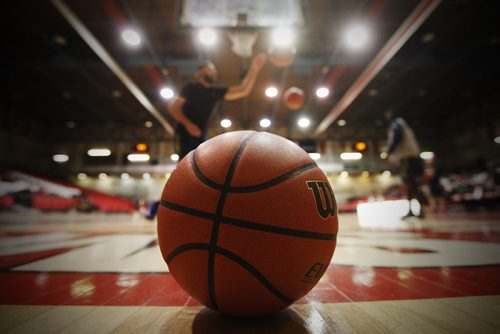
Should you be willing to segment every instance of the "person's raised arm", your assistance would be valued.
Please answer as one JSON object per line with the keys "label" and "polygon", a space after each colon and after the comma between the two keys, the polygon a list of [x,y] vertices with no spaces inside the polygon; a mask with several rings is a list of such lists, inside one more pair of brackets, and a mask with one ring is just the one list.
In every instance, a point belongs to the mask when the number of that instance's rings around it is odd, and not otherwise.
{"label": "person's raised arm", "polygon": [[245,97],[249,95],[254,85],[257,78],[258,74],[267,61],[267,57],[265,53],[258,53],[252,60],[251,65],[245,77],[239,85],[229,87],[224,97],[225,100],[233,100]]}
{"label": "person's raised arm", "polygon": [[168,109],[169,112],[175,120],[182,124],[190,135],[194,137],[201,137],[202,133],[198,126],[185,116],[183,112],[182,113],[182,108],[186,101],[183,97],[177,97],[169,104]]}

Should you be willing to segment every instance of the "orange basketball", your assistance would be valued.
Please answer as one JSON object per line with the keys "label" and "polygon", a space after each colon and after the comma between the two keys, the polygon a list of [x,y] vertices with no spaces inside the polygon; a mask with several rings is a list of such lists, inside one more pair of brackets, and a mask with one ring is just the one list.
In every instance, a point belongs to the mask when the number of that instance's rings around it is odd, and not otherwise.
{"label": "orange basketball", "polygon": [[286,105],[289,109],[296,110],[300,109],[303,106],[304,102],[304,93],[302,89],[295,87],[289,87],[285,92],[283,96]]}
{"label": "orange basketball", "polygon": [[269,49],[269,58],[271,63],[278,67],[286,67],[292,64],[293,60],[294,60],[296,51],[295,47],[289,47],[277,48],[273,47]]}
{"label": "orange basketball", "polygon": [[230,315],[243,316],[255,316],[268,314],[286,307],[309,292],[319,280],[329,265],[336,245],[336,235],[338,230],[337,209],[333,193],[326,176],[306,152],[289,140],[266,132],[239,131],[222,134],[207,141],[191,152],[180,162],[168,181],[164,189],[158,214],[158,239],[162,254],[173,276],[182,288],[194,298],[208,307]]}

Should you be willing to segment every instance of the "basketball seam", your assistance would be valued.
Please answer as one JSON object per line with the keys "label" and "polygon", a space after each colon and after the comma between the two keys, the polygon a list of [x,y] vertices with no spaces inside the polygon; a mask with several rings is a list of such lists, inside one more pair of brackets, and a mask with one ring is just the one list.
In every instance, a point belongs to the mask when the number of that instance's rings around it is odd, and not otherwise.
{"label": "basketball seam", "polygon": [[[268,281],[265,276],[247,261],[236,254],[226,249],[216,246],[214,250],[215,253],[222,255],[246,269],[249,272],[266,288],[274,295],[279,299],[288,304],[292,304],[293,300],[286,296]],[[191,250],[211,250],[211,244],[197,243],[191,243],[189,244],[184,244],[180,246],[175,249],[167,256],[165,260],[168,264],[178,255],[184,252]]]}
{"label": "basketball seam", "polygon": [[268,181],[256,185],[248,186],[241,186],[233,187],[219,184],[205,176],[197,164],[195,156],[195,151],[191,156],[191,162],[192,168],[196,176],[201,182],[210,187],[217,190],[222,191],[229,193],[243,193],[254,192],[264,190],[281,183],[310,169],[319,168],[315,162],[308,163],[295,168],[288,172]]}
{"label": "basketball seam", "polygon": [[221,223],[253,230],[282,235],[303,238],[309,239],[330,240],[336,240],[337,234],[311,232],[307,231],[262,224],[230,217],[222,216],[224,215],[218,216],[212,213],[183,206],[178,204],[162,200],[160,205],[168,209],[189,215],[210,220],[219,219]]}
{"label": "basketball seam", "polygon": [[[218,235],[220,222],[222,215],[227,195],[226,191],[222,190],[221,189],[216,211],[216,216],[214,217],[210,242],[208,265],[208,275],[209,295],[212,306],[214,309],[218,310],[216,299],[214,270]],[[230,164],[224,183],[224,187],[228,187],[234,175],[236,168],[244,149],[250,140],[255,134],[255,132],[246,135],[242,140]]]}

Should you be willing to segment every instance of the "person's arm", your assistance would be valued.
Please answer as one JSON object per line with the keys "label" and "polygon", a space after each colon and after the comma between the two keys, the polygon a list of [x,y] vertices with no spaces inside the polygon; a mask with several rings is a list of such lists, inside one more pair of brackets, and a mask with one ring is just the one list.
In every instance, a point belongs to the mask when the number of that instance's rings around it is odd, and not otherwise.
{"label": "person's arm", "polygon": [[252,60],[251,66],[247,73],[245,77],[239,85],[229,87],[224,97],[225,100],[233,100],[245,97],[249,95],[254,85],[257,78],[258,74],[267,61],[267,57],[265,53],[258,53]]}
{"label": "person's arm", "polygon": [[402,129],[400,124],[394,121],[391,125],[390,129],[390,133],[388,141],[388,155],[391,155],[400,143],[402,139]]}
{"label": "person's arm", "polygon": [[201,137],[202,133],[198,126],[192,122],[189,118],[186,117],[182,111],[182,108],[186,101],[183,97],[176,97],[171,104],[169,104],[168,110],[174,119],[183,125],[189,134],[194,137]]}

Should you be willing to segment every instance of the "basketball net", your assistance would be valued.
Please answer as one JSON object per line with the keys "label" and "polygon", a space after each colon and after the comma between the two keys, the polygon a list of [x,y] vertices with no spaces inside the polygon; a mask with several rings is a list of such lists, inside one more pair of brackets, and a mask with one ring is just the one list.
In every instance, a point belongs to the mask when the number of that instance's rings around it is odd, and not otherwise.
{"label": "basketball net", "polygon": [[231,40],[232,44],[232,51],[239,56],[243,58],[248,58],[252,56],[253,50],[253,46],[258,36],[258,32],[242,31],[234,31],[232,32],[227,32],[227,37]]}

